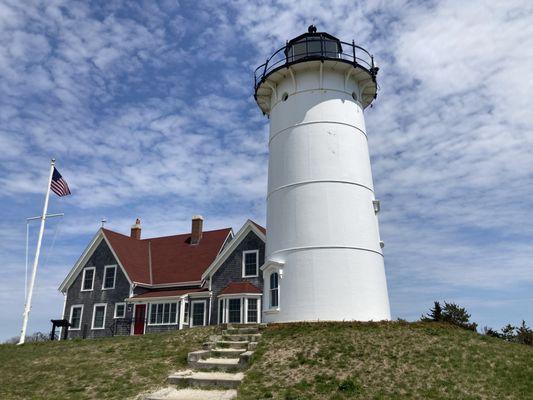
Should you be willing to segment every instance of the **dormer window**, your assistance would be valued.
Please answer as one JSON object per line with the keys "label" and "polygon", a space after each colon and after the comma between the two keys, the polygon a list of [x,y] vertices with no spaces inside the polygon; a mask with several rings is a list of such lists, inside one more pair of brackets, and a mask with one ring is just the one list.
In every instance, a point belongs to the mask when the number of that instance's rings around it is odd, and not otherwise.
{"label": "dormer window", "polygon": [[95,267],[88,267],[83,270],[82,283],[81,291],[93,291],[94,281]]}
{"label": "dormer window", "polygon": [[104,276],[102,289],[104,290],[109,289],[114,289],[115,285],[116,271],[116,266],[112,265],[113,266],[105,266],[104,271]]}
{"label": "dormer window", "polygon": [[259,255],[259,250],[250,250],[243,252],[243,257],[242,274],[243,278],[252,277],[258,277]]}

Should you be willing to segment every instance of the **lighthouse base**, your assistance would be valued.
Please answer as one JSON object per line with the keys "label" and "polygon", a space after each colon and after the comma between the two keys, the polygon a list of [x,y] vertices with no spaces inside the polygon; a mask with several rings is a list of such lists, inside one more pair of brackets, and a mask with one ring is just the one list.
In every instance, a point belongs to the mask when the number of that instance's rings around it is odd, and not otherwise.
{"label": "lighthouse base", "polygon": [[[383,258],[381,254],[371,251],[352,248],[331,247],[288,251],[278,255],[270,268],[269,263],[265,263],[264,276],[265,285],[264,296],[263,322],[330,321],[371,321],[390,320],[390,311]],[[270,307],[270,289],[269,284],[270,273],[279,273],[279,307]]]}

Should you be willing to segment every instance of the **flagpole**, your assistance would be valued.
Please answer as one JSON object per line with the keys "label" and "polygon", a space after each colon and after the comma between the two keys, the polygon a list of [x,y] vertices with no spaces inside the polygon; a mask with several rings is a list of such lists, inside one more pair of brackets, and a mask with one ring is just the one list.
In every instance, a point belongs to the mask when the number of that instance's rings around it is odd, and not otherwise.
{"label": "flagpole", "polygon": [[33,292],[37,269],[41,247],[47,213],[52,180],[55,164],[55,159],[51,160],[49,177],[46,192],[43,212],[41,217],[41,221],[37,245],[33,266],[29,290],[27,295],[23,317],[23,321],[20,339],[18,345],[23,344],[25,341],[27,325],[30,311]]}

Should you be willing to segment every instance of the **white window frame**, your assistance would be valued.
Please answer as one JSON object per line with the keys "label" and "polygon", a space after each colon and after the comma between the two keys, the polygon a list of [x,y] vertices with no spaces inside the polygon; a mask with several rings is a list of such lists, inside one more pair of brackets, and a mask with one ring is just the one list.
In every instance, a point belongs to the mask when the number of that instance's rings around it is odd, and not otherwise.
{"label": "white window frame", "polygon": [[[105,329],[105,318],[107,315],[107,303],[97,303],[93,305],[93,316],[91,324],[91,330],[95,331],[99,331],[100,330]],[[102,307],[100,306],[104,306],[104,317],[102,321],[104,323],[102,327],[96,328],[94,326],[94,322],[96,315],[96,307]]]}
{"label": "white window frame", "polygon": [[[262,309],[262,296],[259,294],[246,293],[244,294],[222,295],[218,297],[219,304],[219,308],[221,300],[223,305],[222,316],[222,320],[220,320],[220,310],[218,310],[218,323],[221,324],[225,323],[229,323],[229,300],[234,299],[240,299],[241,305],[241,316],[240,321],[241,324],[256,323],[261,323]],[[257,322],[248,322],[248,303],[249,299],[257,299]]]}
{"label": "white window frame", "polygon": [[[87,267],[83,269],[82,279],[81,286],[81,290],[79,291],[84,292],[93,291],[94,289],[94,284],[96,272],[96,268],[94,267]],[[92,270],[93,272],[91,287],[90,289],[84,289],[84,284],[87,270]]]}
{"label": "white window frame", "polygon": [[82,304],[75,304],[71,306],[70,311],[69,319],[69,323],[72,323],[72,312],[74,308],[81,308],[80,319],[80,323],[78,328],[69,328],[70,331],[77,331],[81,330],[81,329],[83,318],[84,305]]}
{"label": "white window frame", "polygon": [[[218,324],[220,324],[224,323],[225,318],[225,314],[226,302],[225,298],[218,298],[217,319]],[[222,318],[220,318],[221,316],[221,311],[222,313]]]}
{"label": "white window frame", "polygon": [[[148,303],[147,324],[149,326],[164,326],[177,325],[179,322],[179,302],[177,301],[160,301],[156,302],[152,302]],[[160,304],[176,304],[176,317],[174,322],[164,323],[166,322],[156,323],[158,322],[152,323],[151,324],[152,305],[158,305]],[[163,313],[164,311],[164,305],[163,307]]]}
{"label": "white window frame", "polygon": [[[272,270],[268,275],[268,300],[267,298],[268,304],[268,309],[271,310],[279,310],[280,302],[280,275],[279,271],[275,270]],[[272,292],[273,288],[271,286],[271,277],[274,273],[277,274],[277,305],[275,306],[272,305]]]}
{"label": "white window frame", "polygon": [[[242,276],[243,278],[247,278],[258,277],[259,271],[259,250],[247,250],[242,252]],[[246,275],[246,256],[247,254],[251,254],[253,253],[257,254],[256,255],[256,270],[255,274],[251,275]]]}
{"label": "white window frame", "polygon": [[[115,303],[114,310],[114,319],[123,318],[125,318],[126,314],[126,307],[127,307],[125,302],[117,302],[119,303]],[[117,308],[119,305],[123,305],[124,307],[124,314],[121,316],[117,316]]]}
{"label": "white window frame", "polygon": [[[107,312],[107,303],[95,303],[93,306],[93,313],[92,317],[91,330],[103,330],[105,329],[105,325]],[[95,327],[94,325],[96,312],[95,314],[96,307],[104,306],[103,325],[102,327]]]}
{"label": "white window frame", "polygon": [[[245,304],[244,317],[244,323],[246,324],[251,323],[261,323],[261,298],[259,297],[245,297],[244,300]],[[256,314],[257,312],[256,321],[254,322],[255,321],[249,322],[248,319],[248,303],[250,299],[254,299],[257,300],[257,307]]]}
{"label": "white window frame", "polygon": [[227,323],[230,323],[229,320],[229,311],[230,313],[229,305],[231,300],[239,300],[240,304],[240,309],[239,307],[240,315],[239,322],[231,322],[233,324],[242,324],[243,318],[243,310],[244,306],[243,297],[241,296],[233,296],[231,297],[227,297],[227,312],[226,319]]}
{"label": "white window frame", "polygon": [[[207,300],[191,300],[189,303],[189,319],[190,323],[189,324],[190,327],[197,326],[206,326],[207,308]],[[197,303],[202,303],[200,302],[204,303],[204,312],[203,325],[194,325],[194,304]]]}
{"label": "white window frame", "polygon": [[[106,265],[104,268],[104,272],[102,282],[102,290],[111,290],[115,289],[116,283],[117,265]],[[105,285],[107,270],[111,268],[115,268],[114,269],[113,286],[111,287],[106,288]]]}

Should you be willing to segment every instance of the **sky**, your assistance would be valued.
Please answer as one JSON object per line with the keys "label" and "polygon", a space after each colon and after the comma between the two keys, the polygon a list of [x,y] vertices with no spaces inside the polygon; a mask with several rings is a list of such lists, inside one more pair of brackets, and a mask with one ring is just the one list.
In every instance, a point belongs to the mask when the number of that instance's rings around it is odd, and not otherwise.
{"label": "sky", "polygon": [[[268,122],[253,100],[253,70],[286,41],[306,31],[308,24],[369,49],[379,65],[379,97],[365,113],[376,194],[381,201],[380,225],[393,318],[418,319],[437,299],[464,305],[478,324],[498,328],[507,323],[533,322],[533,3],[529,1],[300,1],[109,1],[97,2],[0,0],[0,146],[2,150],[0,182],[0,341],[20,334],[24,297],[26,218],[41,214],[50,158],[57,158],[57,167],[72,188],[72,197],[51,197],[49,212],[66,214],[48,221],[28,331],[50,331],[50,319],[62,316],[63,296],[56,290],[100,226],[103,217],[107,228],[127,234],[136,217],[142,218],[143,238],[187,232],[193,214],[203,214],[205,230],[232,226],[236,232],[248,218],[265,224]],[[30,224],[30,262],[35,248],[38,223]]]}

